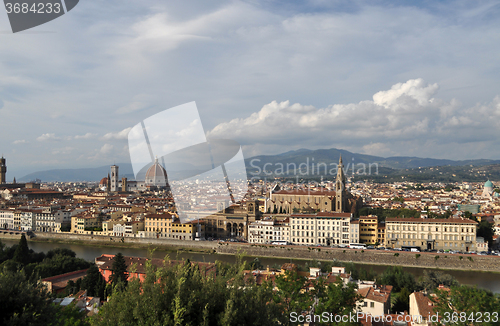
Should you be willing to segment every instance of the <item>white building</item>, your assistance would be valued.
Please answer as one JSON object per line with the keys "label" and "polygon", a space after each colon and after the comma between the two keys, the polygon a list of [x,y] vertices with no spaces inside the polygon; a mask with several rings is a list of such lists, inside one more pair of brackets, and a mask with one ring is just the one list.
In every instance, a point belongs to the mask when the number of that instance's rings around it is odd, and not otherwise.
{"label": "white building", "polygon": [[290,227],[287,220],[282,222],[273,220],[260,220],[249,223],[248,228],[248,243],[271,243],[275,241],[286,241],[290,242]]}
{"label": "white building", "polygon": [[0,228],[3,229],[14,229],[14,211],[12,210],[0,210]]}
{"label": "white building", "polygon": [[295,244],[308,245],[317,245],[319,244],[328,246],[340,244],[347,244],[351,243],[350,228],[350,222],[352,217],[352,213],[334,213],[320,212],[322,213],[310,214],[293,214],[290,216],[291,236],[291,242]]}
{"label": "white building", "polygon": [[33,212],[30,210],[27,210],[19,209],[14,212],[14,228],[23,231],[31,231],[35,229],[35,225],[33,217]]}
{"label": "white building", "polygon": [[359,243],[359,220],[355,220],[350,222],[350,239],[351,243]]}
{"label": "white building", "polygon": [[356,292],[361,296],[361,301],[357,305],[356,310],[374,316],[381,316],[385,314],[389,314],[391,305],[391,298],[392,286],[388,285],[378,285],[374,284],[373,286],[368,286],[360,289]]}
{"label": "white building", "polygon": [[71,210],[61,210],[57,207],[43,207],[45,208],[37,209],[33,210],[33,218],[35,221],[35,230],[38,232],[61,232],[61,226],[66,223],[71,224]]}

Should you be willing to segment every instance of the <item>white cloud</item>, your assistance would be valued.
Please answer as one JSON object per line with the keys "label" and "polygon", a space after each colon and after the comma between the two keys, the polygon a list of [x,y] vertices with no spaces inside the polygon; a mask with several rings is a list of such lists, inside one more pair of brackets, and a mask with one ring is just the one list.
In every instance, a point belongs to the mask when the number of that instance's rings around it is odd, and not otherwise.
{"label": "white cloud", "polygon": [[[430,98],[435,94],[438,89],[438,84],[426,85],[423,79],[419,78],[419,79],[410,80],[405,83],[400,83],[393,85],[391,89],[387,91],[380,91],[373,96],[373,100],[375,104],[390,109],[388,108],[396,109],[400,107],[397,103],[401,103],[403,99],[410,100],[415,100],[419,105],[424,106],[428,105],[434,99]],[[409,103],[411,107],[411,102]]]}
{"label": "white cloud", "polygon": [[55,155],[69,154],[74,151],[74,148],[70,146],[66,146],[66,147],[54,149],[52,150],[52,154]]}
{"label": "white cloud", "polygon": [[19,144],[24,144],[29,143],[25,140],[23,139],[21,140],[16,140],[12,143],[16,145]]}
{"label": "white cloud", "polygon": [[[377,92],[373,97],[373,101],[368,100],[357,103],[332,105],[319,109],[287,101],[279,102],[274,101],[263,106],[261,110],[245,118],[234,119],[220,124],[208,133],[209,137],[238,139],[251,152],[261,149],[266,152],[275,151],[276,147],[323,148],[338,147],[374,155],[397,155],[402,152],[426,156],[425,152],[432,148],[440,148],[451,140],[463,146],[481,141],[489,141],[500,135],[500,98],[496,97],[492,102],[466,109],[455,100],[447,102],[434,96],[438,88],[438,84],[428,84],[420,78],[393,85],[390,90]],[[446,152],[453,151],[447,148]]]}
{"label": "white cloud", "polygon": [[129,131],[133,128],[131,127],[127,128],[126,128],[121,131],[117,132],[111,132],[106,134],[101,138],[104,140],[113,140],[111,139],[120,140],[127,139]]}
{"label": "white cloud", "polygon": [[53,133],[45,133],[38,137],[37,138],[36,140],[41,142],[48,141],[60,141],[61,139],[62,138],[57,136]]}
{"label": "white cloud", "polygon": [[83,135],[78,135],[74,136],[74,139],[91,139],[96,137],[98,135],[94,133],[89,133],[91,132],[87,133]]}
{"label": "white cloud", "polygon": [[109,144],[105,144],[101,147],[100,152],[102,154],[107,154],[111,152],[113,148],[113,145]]}

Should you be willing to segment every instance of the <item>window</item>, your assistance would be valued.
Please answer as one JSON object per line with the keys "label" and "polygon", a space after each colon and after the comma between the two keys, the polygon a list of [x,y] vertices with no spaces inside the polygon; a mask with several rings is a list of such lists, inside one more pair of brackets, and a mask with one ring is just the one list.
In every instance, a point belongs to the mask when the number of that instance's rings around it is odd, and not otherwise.
{"label": "window", "polygon": [[370,302],[370,308],[374,308],[374,302]]}

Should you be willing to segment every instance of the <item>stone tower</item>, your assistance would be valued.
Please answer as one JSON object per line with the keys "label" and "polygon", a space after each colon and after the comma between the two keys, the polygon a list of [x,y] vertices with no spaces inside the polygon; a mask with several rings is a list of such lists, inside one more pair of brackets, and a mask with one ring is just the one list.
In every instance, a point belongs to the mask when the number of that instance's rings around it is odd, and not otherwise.
{"label": "stone tower", "polygon": [[346,208],[345,206],[346,197],[346,193],[345,186],[346,178],[344,172],[342,158],[340,154],[337,174],[336,179],[336,200],[335,211],[339,213],[343,212]]}
{"label": "stone tower", "polygon": [[0,157],[0,184],[5,184],[6,182],[6,173],[7,169],[5,157],[4,159],[3,155],[1,159]]}
{"label": "stone tower", "polygon": [[111,168],[111,177],[110,175],[111,181],[111,192],[115,192],[119,190],[118,185],[118,173],[119,167],[115,165],[112,165]]}

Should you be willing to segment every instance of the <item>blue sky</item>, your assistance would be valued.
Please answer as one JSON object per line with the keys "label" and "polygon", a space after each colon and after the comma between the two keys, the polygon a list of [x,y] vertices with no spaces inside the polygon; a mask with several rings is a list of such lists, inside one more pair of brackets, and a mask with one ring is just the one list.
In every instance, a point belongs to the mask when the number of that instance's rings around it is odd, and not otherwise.
{"label": "blue sky", "polygon": [[0,127],[2,138],[0,150],[8,160],[8,180],[42,169],[98,166],[129,161],[126,136],[130,128],[151,115],[184,103],[196,101],[207,134],[212,137],[235,138],[243,145],[245,156],[275,153],[301,148],[336,148],[382,156],[404,155],[457,159],[482,158],[499,159],[500,83],[500,5],[495,1],[393,1],[274,1],[268,0],[228,1],[131,1],[97,0],[80,2],[72,11],[58,19],[24,32],[11,34],[6,12],[0,10]]}

